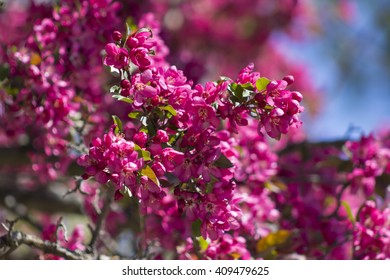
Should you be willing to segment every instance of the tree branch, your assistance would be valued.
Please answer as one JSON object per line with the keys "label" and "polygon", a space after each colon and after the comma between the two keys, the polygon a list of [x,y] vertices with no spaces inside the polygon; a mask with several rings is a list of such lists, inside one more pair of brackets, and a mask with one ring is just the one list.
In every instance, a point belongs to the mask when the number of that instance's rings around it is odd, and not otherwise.
{"label": "tree branch", "polygon": [[11,231],[6,234],[0,237],[0,249],[9,248],[5,255],[1,256],[3,258],[7,256],[18,247],[23,244],[49,254],[52,254],[70,260],[82,260],[93,259],[93,255],[84,253],[78,250],[72,251],[66,248],[62,247],[55,243],[43,240],[33,235],[31,235],[18,231]]}
{"label": "tree branch", "polygon": [[103,208],[97,220],[95,228],[92,233],[92,237],[90,242],[89,245],[89,249],[92,253],[94,251],[94,247],[97,240],[99,236],[101,228],[108,213],[112,202],[114,198],[114,194],[115,188],[111,186],[109,186],[106,195],[106,197]]}

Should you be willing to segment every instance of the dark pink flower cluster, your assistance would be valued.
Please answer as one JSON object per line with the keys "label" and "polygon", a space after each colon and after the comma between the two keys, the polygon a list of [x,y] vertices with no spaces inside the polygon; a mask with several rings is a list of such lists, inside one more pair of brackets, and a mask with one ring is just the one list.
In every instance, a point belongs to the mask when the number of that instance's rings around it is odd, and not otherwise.
{"label": "dark pink flower cluster", "polygon": [[278,173],[278,157],[271,149],[264,136],[258,134],[256,130],[257,124],[252,120],[250,120],[248,127],[240,127],[238,130],[238,144],[241,148],[237,163],[237,170],[234,175],[236,180],[243,183],[250,188],[254,189],[270,179]]}
{"label": "dark pink flower cluster", "polygon": [[[123,40],[124,42],[123,46],[119,46],[113,42],[106,45],[105,50],[107,55],[104,60],[104,65],[112,66],[118,69],[127,70],[129,68],[136,67],[142,71],[149,68],[153,61],[151,55],[156,53],[156,49],[162,51],[164,50],[164,46],[161,40],[156,40],[153,38],[153,29],[143,28],[138,30],[137,30],[130,34]],[[122,44],[122,35],[119,31],[115,31],[112,36],[116,42]],[[154,21],[153,18],[144,17],[148,20],[140,23],[153,25]],[[154,26],[156,32],[159,32],[158,26]]]}
{"label": "dark pink flower cluster", "polygon": [[[104,124],[106,106],[103,102],[103,95],[104,69],[101,64],[100,52],[104,45],[103,42],[119,22],[117,16],[119,5],[110,0],[96,1],[84,0],[77,2],[67,0],[62,2],[48,14],[48,7],[40,7],[42,16],[35,20],[34,16],[26,25],[31,25],[32,30],[24,40],[20,40],[16,46],[4,48],[7,50],[0,59],[9,73],[4,85],[7,92],[5,107],[6,114],[0,114],[1,129],[14,144],[23,139],[34,151],[31,155],[34,166],[34,171],[40,170],[40,177],[44,178],[46,169],[46,181],[54,179],[65,172],[74,154],[70,153],[68,147],[69,142],[81,143],[84,137],[89,138],[88,132],[93,133],[105,128],[94,124]],[[45,162],[35,160],[44,156],[56,159]],[[33,3],[30,11],[36,11],[37,7]],[[89,127],[80,133],[80,128]],[[89,122],[88,126],[82,122]]]}
{"label": "dark pink flower cluster", "polygon": [[386,172],[390,163],[390,149],[383,146],[381,142],[376,139],[372,134],[368,136],[362,136],[359,141],[348,141],[345,146],[354,165],[354,169],[347,175],[351,183],[352,192],[356,192],[360,189],[363,190],[366,196],[370,196],[374,191],[376,178]]}
{"label": "dark pink flower cluster", "polygon": [[358,220],[355,225],[354,236],[353,234],[354,258],[357,259],[390,259],[390,208],[386,208],[382,210],[377,208],[374,201],[367,201],[361,209],[358,216]]}
{"label": "dark pink flower cluster", "polygon": [[[201,248],[202,253],[203,251],[202,259],[221,260],[234,260],[238,259],[247,260],[251,258],[251,254],[246,247],[246,242],[245,238],[239,236],[235,237],[229,234],[224,234],[219,240],[208,243],[204,240],[200,240]],[[191,238],[187,238],[185,242],[182,246],[178,248],[179,259],[188,260],[199,259],[195,252],[194,247],[194,242]]]}
{"label": "dark pink flower cluster", "polygon": [[298,114],[302,112],[303,108],[300,104],[303,97],[299,92],[286,90],[287,85],[293,82],[293,78],[290,76],[286,76],[283,80],[271,81],[267,86],[265,92],[259,93],[254,97],[259,104],[264,104],[264,106],[261,110],[261,125],[258,129],[264,128],[268,135],[274,138],[279,139],[282,133],[285,134],[290,126],[298,127],[301,123],[298,118]]}
{"label": "dark pink flower cluster", "polygon": [[[305,5],[292,0],[267,1],[263,0],[161,1],[123,1],[123,7],[148,5],[158,13],[140,16],[134,9],[139,28],[128,19],[125,33],[118,23],[128,12],[112,0],[64,0],[51,9],[42,7],[35,16],[15,11],[16,4],[0,17],[0,23],[8,27],[0,31],[0,146],[29,148],[30,170],[5,166],[1,174],[18,172],[13,183],[18,186],[30,187],[37,186],[30,178],[38,178],[41,184],[49,183],[68,171],[75,158],[83,170],[82,181],[72,192],[83,195],[81,201],[85,213],[93,223],[102,224],[94,250],[104,252],[103,239],[109,235],[132,248],[124,255],[149,258],[214,259],[287,258],[293,255],[303,258],[334,259],[389,259],[389,207],[381,207],[390,200],[383,195],[388,184],[390,169],[389,137],[384,135],[377,139],[371,135],[356,141],[348,141],[344,148],[308,143],[299,129],[303,97],[295,88],[311,88],[302,68],[291,66],[274,42],[269,40],[273,32],[291,30],[296,19],[302,18]],[[85,250],[83,230],[77,226],[68,238],[61,225],[50,224],[44,227],[42,237],[70,250]],[[252,60],[261,53],[262,75],[250,64],[240,71],[237,80],[222,76],[214,82],[204,75],[206,69],[230,74],[247,61]],[[169,51],[159,35],[161,30],[171,40],[174,53],[170,58],[186,68],[183,72],[166,61]],[[109,68],[120,79],[110,90],[113,96],[107,95],[105,73]],[[298,80],[289,75],[279,80],[268,80],[263,74],[282,78],[288,70]],[[115,124],[107,134],[108,120],[112,112]],[[109,208],[104,208],[108,200],[103,198],[114,190]],[[186,77],[202,78],[203,84],[198,84]],[[22,31],[25,20],[32,25]],[[59,259],[52,255],[42,255],[48,259]],[[273,139],[279,140],[285,133],[290,133],[277,143]],[[129,236],[122,235],[124,226]],[[30,11],[37,11],[34,3]],[[233,48],[220,48],[228,44]]]}
{"label": "dark pink flower cluster", "polygon": [[158,209],[148,209],[148,214],[145,218],[145,231],[143,236],[141,237],[145,244],[149,245],[155,243],[157,243],[155,247],[155,259],[166,259],[169,255],[176,254],[176,247],[181,245],[185,238],[191,236],[191,226],[192,220],[188,219],[182,215],[182,212],[178,211],[178,205],[176,197],[166,190],[164,189],[166,194],[158,203]]}
{"label": "dark pink flower cluster", "polygon": [[[92,176],[100,183],[104,184],[109,181],[114,184],[116,192],[116,198],[122,198],[122,192],[130,191],[130,195],[133,195],[140,199],[144,208],[148,205],[153,206],[153,203],[160,200],[165,195],[160,186],[157,178],[148,177],[148,172],[152,172],[150,167],[146,165],[143,157],[139,157],[139,153],[135,150],[135,146],[134,142],[125,140],[122,135],[115,135],[112,131],[101,138],[95,138],[92,142],[90,146],[88,155],[82,155],[78,160],[78,164],[85,167],[85,173],[82,178],[86,179]],[[140,154],[143,151],[139,150]]]}
{"label": "dark pink flower cluster", "polygon": [[[310,147],[310,157],[305,157],[305,151],[298,150],[284,155],[280,159],[278,177],[281,181],[273,186],[276,197],[276,208],[281,212],[280,223],[282,228],[295,231],[294,249],[296,253],[301,254],[309,258],[320,258],[341,259],[350,258],[349,244],[346,239],[348,233],[352,231],[352,223],[348,218],[344,206],[338,205],[338,200],[345,200],[352,208],[355,214],[355,205],[360,205],[364,198],[350,196],[343,188],[345,181],[345,175],[338,170],[338,162],[332,163],[343,154],[339,149],[332,147]],[[328,249],[319,250],[322,246]]]}
{"label": "dark pink flower cluster", "polygon": [[[254,65],[250,65],[241,71],[236,83],[226,77],[218,81],[195,86],[174,66],[165,68],[151,64],[155,44],[148,29],[141,28],[121,41],[124,45],[109,43],[106,47],[107,55],[103,63],[118,69],[122,78],[119,89],[114,89],[119,95],[113,96],[128,104],[129,116],[137,124],[134,131],[126,136],[131,142],[115,134],[106,134],[103,140],[93,140],[89,154],[81,157],[78,163],[87,168],[85,178],[92,176],[101,183],[111,181],[120,189],[125,185],[140,199],[143,212],[149,212],[148,207],[157,209],[157,204],[165,195],[157,182],[164,182],[174,189],[174,194],[178,202],[178,210],[184,213],[192,221],[200,220],[200,232],[205,239],[215,240],[223,236],[224,232],[238,228],[240,213],[235,183],[233,177],[235,166],[239,156],[235,148],[234,135],[239,127],[247,126],[250,115],[254,115],[262,122],[268,118],[272,110],[283,110],[279,117],[284,121],[273,121],[272,130],[265,130],[271,137],[278,138],[292,126],[299,124],[298,115],[303,109],[299,104],[302,98],[301,94],[286,90],[287,82],[279,81],[279,88],[274,88],[269,84],[277,83],[261,77],[258,72],[253,72]],[[128,153],[123,151],[122,163],[117,163],[119,158],[118,154],[124,147],[113,151],[112,145],[122,141],[126,142]],[[132,149],[128,149],[129,143],[136,144],[144,150],[136,152]],[[141,172],[145,169],[144,160],[149,161],[151,172]],[[272,162],[272,155],[264,151],[259,151],[259,156],[263,153]],[[122,35],[115,31],[115,38],[119,39]],[[138,50],[143,53],[137,58],[135,54]],[[288,83],[293,81],[293,77],[287,77]],[[178,183],[172,183],[172,176],[176,179]],[[226,124],[228,129],[222,128]]]}

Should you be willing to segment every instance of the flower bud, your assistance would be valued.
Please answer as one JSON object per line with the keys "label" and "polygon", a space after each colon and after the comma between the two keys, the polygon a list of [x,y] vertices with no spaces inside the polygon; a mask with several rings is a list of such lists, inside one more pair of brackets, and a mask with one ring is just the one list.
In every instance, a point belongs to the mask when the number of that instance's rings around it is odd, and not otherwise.
{"label": "flower bud", "polygon": [[287,82],[288,85],[292,84],[294,81],[294,77],[292,75],[288,75],[284,77],[283,80]]}
{"label": "flower bud", "polygon": [[125,79],[123,79],[122,81],[121,79],[120,85],[122,89],[125,89],[130,88],[131,84],[129,80]]}
{"label": "flower bud", "polygon": [[118,31],[114,31],[112,34],[112,36],[113,40],[117,42],[121,40],[122,38],[122,34]]}
{"label": "flower bud", "polygon": [[147,139],[148,138],[146,133],[141,131],[141,132],[136,133],[134,136],[133,141],[138,145],[141,147],[144,147],[145,143],[146,145]]}

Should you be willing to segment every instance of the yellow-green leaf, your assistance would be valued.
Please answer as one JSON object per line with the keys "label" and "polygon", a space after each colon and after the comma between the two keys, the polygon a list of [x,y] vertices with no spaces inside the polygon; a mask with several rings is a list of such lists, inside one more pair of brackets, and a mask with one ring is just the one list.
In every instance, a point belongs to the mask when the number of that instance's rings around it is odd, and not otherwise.
{"label": "yellow-green leaf", "polygon": [[141,174],[145,176],[146,176],[158,186],[160,186],[160,183],[156,175],[150,166],[146,165],[141,171]]}
{"label": "yellow-green leaf", "polygon": [[160,109],[167,111],[173,115],[174,116],[178,115],[177,114],[177,112],[171,105],[167,105],[159,108],[162,108]]}
{"label": "yellow-green leaf", "polygon": [[143,113],[140,111],[134,111],[128,114],[129,119],[130,118],[135,119],[139,119],[140,115],[141,117]]}
{"label": "yellow-green leaf", "polygon": [[256,249],[258,253],[264,252],[275,247],[283,245],[288,239],[291,235],[291,232],[287,230],[279,230],[279,231],[272,233],[269,234],[263,238],[258,241],[256,245]]}
{"label": "yellow-green leaf", "polygon": [[267,86],[270,82],[270,80],[264,77],[259,78],[256,82],[256,87],[259,92],[265,90]]}
{"label": "yellow-green leaf", "polygon": [[143,158],[146,162],[147,161],[151,160],[151,156],[150,152],[143,149],[138,145],[136,143],[135,146],[134,150],[138,152],[138,156]]}
{"label": "yellow-green leaf", "polygon": [[199,237],[197,237],[199,244],[199,246],[201,250],[202,251],[208,250],[207,249],[209,245],[209,243],[201,236]]}
{"label": "yellow-green leaf", "polygon": [[119,101],[120,101],[132,104],[134,101],[131,99],[130,98],[119,95],[113,95],[112,97],[118,100]]}
{"label": "yellow-green leaf", "polygon": [[349,219],[353,224],[355,223],[355,219],[350,206],[348,202],[346,201],[341,201],[341,205],[343,206],[347,213]]}
{"label": "yellow-green leaf", "polygon": [[118,134],[122,132],[122,123],[119,117],[115,115],[112,115],[113,120],[115,125],[116,125],[115,130],[115,134]]}

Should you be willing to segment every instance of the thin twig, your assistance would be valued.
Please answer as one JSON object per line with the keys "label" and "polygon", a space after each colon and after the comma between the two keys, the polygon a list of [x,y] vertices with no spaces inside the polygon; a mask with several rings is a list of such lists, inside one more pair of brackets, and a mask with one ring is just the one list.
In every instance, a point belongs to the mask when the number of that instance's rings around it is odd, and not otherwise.
{"label": "thin twig", "polygon": [[348,187],[349,185],[348,181],[347,183],[344,183],[340,191],[337,195],[336,199],[337,203],[335,210],[330,214],[325,216],[322,216],[323,219],[330,219],[336,217],[337,217],[337,215],[342,203],[342,201],[341,199],[344,192]]}
{"label": "thin twig", "polygon": [[111,186],[109,186],[106,195],[106,197],[103,208],[100,214],[96,223],[95,229],[93,231],[91,240],[89,244],[89,250],[94,253],[94,247],[96,242],[98,238],[105,219],[109,211],[112,202],[114,197],[114,191],[115,189]]}
{"label": "thin twig", "polygon": [[63,198],[64,198],[70,194],[77,192],[77,191],[83,195],[88,195],[88,193],[83,191],[81,188],[81,184],[83,181],[83,179],[81,177],[77,176],[75,178],[76,183],[76,187],[67,191],[63,196]]}
{"label": "thin twig", "polygon": [[6,209],[11,212],[16,216],[17,216],[22,220],[23,220],[39,231],[43,230],[42,229],[42,226],[36,221],[27,214],[25,213],[26,211],[19,210],[23,207],[25,208],[25,206],[20,204],[15,203],[15,205],[10,206],[6,204],[4,205],[5,209]]}

